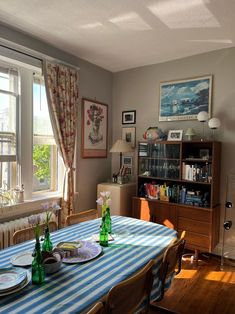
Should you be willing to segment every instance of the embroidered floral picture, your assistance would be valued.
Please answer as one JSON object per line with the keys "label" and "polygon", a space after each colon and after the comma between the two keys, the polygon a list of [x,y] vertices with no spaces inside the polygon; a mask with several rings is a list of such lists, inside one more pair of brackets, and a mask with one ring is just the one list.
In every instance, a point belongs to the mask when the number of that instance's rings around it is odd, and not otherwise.
{"label": "embroidered floral picture", "polygon": [[93,101],[83,98],[82,126],[82,157],[85,158],[106,157],[107,155],[107,105],[100,103],[96,101]]}
{"label": "embroidered floral picture", "polygon": [[90,127],[90,130],[88,138],[93,145],[98,144],[96,143],[102,142],[103,138],[103,134],[101,132],[101,128],[100,128],[102,120],[104,119],[103,110],[103,109],[101,106],[94,104],[93,103],[87,111],[87,115],[88,117],[87,122],[87,126]]}

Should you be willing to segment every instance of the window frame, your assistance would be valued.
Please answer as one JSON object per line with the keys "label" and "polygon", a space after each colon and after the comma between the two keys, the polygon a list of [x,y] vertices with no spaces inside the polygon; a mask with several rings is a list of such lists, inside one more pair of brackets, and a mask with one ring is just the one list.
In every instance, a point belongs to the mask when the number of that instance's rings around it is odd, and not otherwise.
{"label": "window frame", "polygon": [[[57,166],[57,181],[59,183],[52,182],[53,189],[57,184],[57,190],[50,191],[48,190],[33,192],[33,121],[33,76],[36,70],[37,74],[41,76],[42,72],[41,69],[34,66],[18,64],[16,60],[10,60],[6,62],[0,55],[0,64],[3,64],[8,67],[17,67],[19,71],[20,84],[19,91],[19,95],[17,96],[16,117],[16,154],[17,170],[18,180],[17,185],[24,185],[25,191],[24,198],[28,200],[37,199],[41,197],[51,197],[54,195],[61,195],[62,191],[62,185],[64,173],[64,167],[58,154],[58,166],[56,162],[55,168]],[[59,166],[62,169],[58,169]]]}

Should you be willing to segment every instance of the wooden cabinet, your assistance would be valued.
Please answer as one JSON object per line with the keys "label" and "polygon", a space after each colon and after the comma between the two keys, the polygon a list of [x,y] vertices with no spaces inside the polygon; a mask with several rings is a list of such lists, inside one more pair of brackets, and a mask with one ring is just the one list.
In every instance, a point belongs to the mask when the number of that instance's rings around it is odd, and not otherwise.
{"label": "wooden cabinet", "polygon": [[220,143],[212,141],[162,142],[153,143],[139,142],[138,175],[138,196],[133,198],[132,203],[133,215],[134,217],[163,224],[179,231],[186,230],[186,248],[211,252],[219,241],[219,227],[220,213],[219,194],[220,180],[219,176],[220,172]]}
{"label": "wooden cabinet", "polygon": [[[131,203],[132,197],[136,195],[136,183],[133,182],[124,184],[110,183],[105,182],[107,183],[102,183],[98,184],[97,189],[97,200],[100,196],[100,192],[105,191],[110,191],[111,195],[111,215],[116,215],[127,216],[131,217],[132,215],[132,205]],[[99,211],[99,217],[101,214],[101,206],[97,205],[98,213]]]}

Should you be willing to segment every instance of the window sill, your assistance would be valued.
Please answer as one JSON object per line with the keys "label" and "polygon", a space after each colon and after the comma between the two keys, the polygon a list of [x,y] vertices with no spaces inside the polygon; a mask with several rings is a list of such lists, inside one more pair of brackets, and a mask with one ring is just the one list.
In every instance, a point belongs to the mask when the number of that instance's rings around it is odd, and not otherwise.
{"label": "window sill", "polygon": [[10,205],[0,208],[0,222],[8,221],[29,215],[35,214],[41,212],[43,212],[42,205],[43,203],[48,202],[50,203],[55,202],[60,203],[62,195],[61,193],[57,193],[53,194],[45,193],[46,194],[34,195],[34,197],[30,200],[25,200],[24,202],[12,205]]}

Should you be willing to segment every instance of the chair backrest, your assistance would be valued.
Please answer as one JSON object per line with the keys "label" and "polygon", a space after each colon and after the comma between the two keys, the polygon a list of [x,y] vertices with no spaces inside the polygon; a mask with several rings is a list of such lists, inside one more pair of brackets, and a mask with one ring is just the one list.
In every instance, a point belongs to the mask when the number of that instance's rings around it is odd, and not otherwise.
{"label": "chair backrest", "polygon": [[[165,286],[166,280],[167,280],[169,276],[179,274],[181,270],[181,264],[183,252],[184,250],[185,242],[184,237],[185,239],[185,231],[183,231],[180,238],[176,240],[171,241],[171,242],[164,253],[163,260],[160,269],[159,276],[160,274],[161,288],[161,294],[159,298],[155,301],[161,301],[164,296]],[[178,268],[177,270],[175,269]]]}
{"label": "chair backrest", "polygon": [[105,313],[116,314],[123,313],[127,314],[132,313],[140,306],[146,298],[146,309],[148,309],[150,301],[150,295],[153,283],[153,276],[152,269],[154,264],[154,260],[150,260],[146,266],[133,276],[121,282],[112,288],[110,290],[105,301]]}
{"label": "chair backrest", "polygon": [[[34,227],[30,227],[19,230],[15,231],[15,232],[13,235],[13,244],[17,244],[28,240],[34,239],[35,237]],[[49,224],[49,230],[52,232],[58,229],[57,227],[57,223],[54,221],[50,221]],[[40,235],[42,235],[46,226],[45,222],[44,224],[40,224]]]}
{"label": "chair backrest", "polygon": [[104,306],[102,302],[99,302],[95,304],[90,310],[90,311],[87,312],[87,314],[100,314],[104,313]]}
{"label": "chair backrest", "polygon": [[91,209],[86,211],[75,213],[77,214],[72,214],[67,216],[66,219],[66,225],[68,226],[82,222],[89,220],[98,218],[98,213],[97,209]]}

